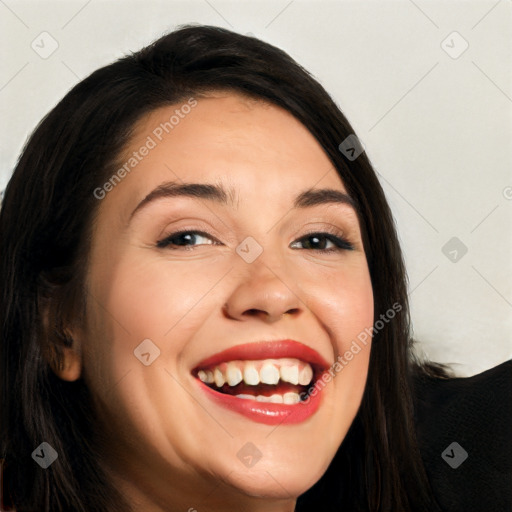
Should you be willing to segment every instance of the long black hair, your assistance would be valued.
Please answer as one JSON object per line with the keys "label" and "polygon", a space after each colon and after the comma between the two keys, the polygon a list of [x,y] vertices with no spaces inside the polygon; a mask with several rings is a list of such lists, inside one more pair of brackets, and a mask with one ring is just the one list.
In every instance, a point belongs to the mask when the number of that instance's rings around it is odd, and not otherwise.
{"label": "long black hair", "polygon": [[[232,91],[272,103],[288,111],[306,127],[321,145],[357,206],[374,295],[375,320],[397,303],[402,309],[373,336],[367,385],[354,422],[325,475],[297,501],[297,511],[436,511],[416,441],[411,390],[412,359],[406,273],[391,211],[366,153],[351,161],[340,152],[339,144],[355,132],[324,88],[285,52],[254,37],[244,36],[219,27],[188,25],[167,34],[149,46],[96,71],[75,86],[41,122],[28,141],[7,187],[0,215],[0,366],[1,400],[0,452],[4,471],[4,504],[15,506],[18,512],[33,510],[51,512],[71,510],[79,512],[131,510],[105,476],[95,440],[95,416],[89,391],[83,379],[68,383],[56,377],[51,368],[61,363],[61,348],[70,343],[65,326],[81,320],[85,301],[83,285],[93,220],[99,202],[93,192],[111,176],[138,120],[157,108],[208,95],[212,91]],[[58,458],[46,471],[33,462],[31,454],[44,440],[58,452]]]}

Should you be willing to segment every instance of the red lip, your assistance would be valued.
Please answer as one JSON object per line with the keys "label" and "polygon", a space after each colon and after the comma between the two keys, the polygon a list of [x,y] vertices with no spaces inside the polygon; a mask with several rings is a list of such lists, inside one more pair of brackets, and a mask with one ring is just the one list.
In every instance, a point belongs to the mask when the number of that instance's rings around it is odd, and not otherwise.
{"label": "red lip", "polygon": [[[322,397],[321,389],[316,389],[306,400],[293,405],[264,402],[248,399],[244,399],[217,391],[197,379],[197,383],[207,396],[217,404],[230,410],[238,413],[256,422],[269,425],[288,424],[296,424],[304,421],[313,415],[318,409],[321,403]],[[222,351],[204,360],[195,367],[192,373],[197,377],[197,371],[226,362],[236,360],[255,360],[285,358],[295,358],[311,364],[314,370],[315,377],[309,388],[314,388],[321,373],[329,368],[329,364],[317,351],[299,342],[287,339],[269,342],[265,341],[242,344]]]}
{"label": "red lip", "polygon": [[277,358],[296,358],[314,365],[318,366],[320,370],[326,370],[330,365],[318,352],[302,343],[288,339],[268,342],[264,341],[243,344],[235,346],[215,354],[199,363],[195,369],[205,368],[229,361],[236,360],[257,360]]}
{"label": "red lip", "polygon": [[269,425],[290,424],[295,424],[303,422],[314,414],[318,409],[321,403],[322,395],[321,397],[322,390],[318,390],[305,401],[293,405],[262,402],[258,402],[254,400],[243,399],[230,395],[221,393],[209,387],[201,381],[197,380],[200,387],[206,394],[211,399],[216,403],[230,410],[238,413],[256,422]]}

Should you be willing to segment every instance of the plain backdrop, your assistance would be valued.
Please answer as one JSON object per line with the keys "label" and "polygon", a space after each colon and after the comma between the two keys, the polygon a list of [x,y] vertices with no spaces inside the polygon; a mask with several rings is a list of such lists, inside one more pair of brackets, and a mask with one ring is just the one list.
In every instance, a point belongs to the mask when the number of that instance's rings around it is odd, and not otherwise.
{"label": "plain backdrop", "polygon": [[472,1],[383,0],[334,1],[314,0],[234,1],[208,0],[186,1],[31,1],[0,0],[0,107],[1,111],[0,190],[6,185],[26,138],[43,116],[80,80],[97,68],[139,48],[182,23],[212,24],[261,38],[285,50],[319,80],[346,114],[377,171],[396,219],[408,269],[414,334],[419,352],[436,361],[449,363],[459,376],[475,375],[512,357],[512,81],[512,0]]}

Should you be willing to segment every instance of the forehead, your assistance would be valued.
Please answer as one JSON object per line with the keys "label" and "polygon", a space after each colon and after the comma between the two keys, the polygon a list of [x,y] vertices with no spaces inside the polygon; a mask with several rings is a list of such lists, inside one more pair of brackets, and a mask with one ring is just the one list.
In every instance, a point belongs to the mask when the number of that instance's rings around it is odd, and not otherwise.
{"label": "forehead", "polygon": [[205,98],[186,99],[179,103],[160,108],[152,112],[137,123],[132,137],[122,154],[118,165],[136,164],[110,196],[122,196],[131,204],[139,201],[157,185],[170,181],[204,183],[221,183],[236,193],[236,203],[242,198],[261,197],[276,204],[284,203],[290,198],[306,188],[333,188],[345,192],[342,182],[329,159],[317,141],[306,128],[288,112],[272,104],[231,93],[217,93]]}

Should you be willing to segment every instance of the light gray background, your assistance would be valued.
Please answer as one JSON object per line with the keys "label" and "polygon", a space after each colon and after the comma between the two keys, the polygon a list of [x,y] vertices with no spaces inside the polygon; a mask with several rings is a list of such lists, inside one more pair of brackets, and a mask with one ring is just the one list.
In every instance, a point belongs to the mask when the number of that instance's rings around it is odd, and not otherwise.
{"label": "light gray background", "polygon": [[[193,22],[217,25],[253,35],[284,49],[319,79],[345,112],[375,166],[395,215],[408,267],[415,338],[421,341],[418,349],[435,361],[450,363],[459,376],[476,374],[512,357],[512,165],[511,119],[512,105],[512,0],[472,1],[382,0],[378,1],[228,1],[212,0],[151,2],[90,0],[57,2],[0,0],[0,38],[2,61],[0,76],[1,141],[0,156],[0,189],[4,188],[27,136],[43,116],[81,79],[97,68],[137,49],[178,25]],[[59,46],[47,59],[40,56],[54,44]],[[453,236],[459,245],[442,249]],[[461,242],[469,250],[462,257]],[[466,52],[457,55],[468,44]]]}

